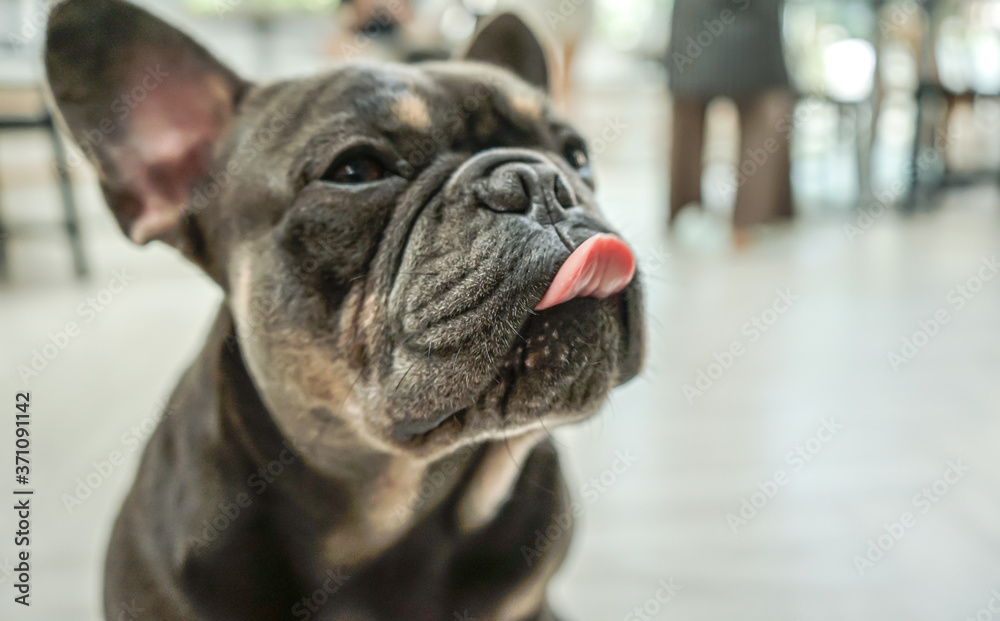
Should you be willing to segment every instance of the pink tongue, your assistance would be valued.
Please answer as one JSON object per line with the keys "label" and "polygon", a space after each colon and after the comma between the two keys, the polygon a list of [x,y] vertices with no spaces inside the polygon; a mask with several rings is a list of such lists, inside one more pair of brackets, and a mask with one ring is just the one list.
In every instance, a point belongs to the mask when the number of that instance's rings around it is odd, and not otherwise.
{"label": "pink tongue", "polygon": [[534,310],[541,311],[575,299],[585,297],[606,298],[623,290],[631,281],[635,272],[635,258],[629,247],[619,237],[609,234],[599,234],[588,239],[575,250],[559,270],[544,296]]}

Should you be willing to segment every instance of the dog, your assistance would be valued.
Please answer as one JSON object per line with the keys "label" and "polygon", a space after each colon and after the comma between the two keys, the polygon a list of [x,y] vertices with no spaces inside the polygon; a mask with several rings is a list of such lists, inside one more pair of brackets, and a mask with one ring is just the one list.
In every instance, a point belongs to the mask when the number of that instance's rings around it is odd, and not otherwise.
{"label": "dog", "polygon": [[106,618],[175,621],[317,619],[327,621],[553,620],[546,585],[566,554],[574,515],[548,430],[594,416],[609,391],[638,374],[643,356],[643,314],[634,255],[599,214],[585,141],[551,109],[545,94],[549,72],[543,47],[520,19],[507,13],[486,22],[460,60],[409,65],[353,62],[316,77],[257,85],[244,80],[181,31],[123,0],[66,0],[52,7],[44,54],[50,97],[61,121],[97,171],[105,199],[125,234],[139,245],[155,240],[172,245],[216,282],[226,296],[203,350],[171,395],[113,529],[105,569]]}

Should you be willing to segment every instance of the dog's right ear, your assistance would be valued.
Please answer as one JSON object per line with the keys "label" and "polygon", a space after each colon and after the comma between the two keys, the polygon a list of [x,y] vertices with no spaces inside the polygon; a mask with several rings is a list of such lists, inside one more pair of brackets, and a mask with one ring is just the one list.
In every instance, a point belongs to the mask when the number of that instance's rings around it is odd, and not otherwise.
{"label": "dog's right ear", "polygon": [[137,244],[158,238],[179,247],[191,244],[189,226],[183,226],[193,186],[208,174],[220,139],[227,130],[235,108],[249,85],[181,31],[123,0],[67,0],[56,3],[50,14],[44,57],[50,91],[63,121],[98,172],[104,195],[123,231]]}
{"label": "dog's right ear", "polygon": [[528,25],[519,17],[512,13],[502,13],[487,19],[474,36],[464,55],[464,59],[490,63],[509,69],[524,80],[544,91],[548,91],[550,70],[545,48]]}

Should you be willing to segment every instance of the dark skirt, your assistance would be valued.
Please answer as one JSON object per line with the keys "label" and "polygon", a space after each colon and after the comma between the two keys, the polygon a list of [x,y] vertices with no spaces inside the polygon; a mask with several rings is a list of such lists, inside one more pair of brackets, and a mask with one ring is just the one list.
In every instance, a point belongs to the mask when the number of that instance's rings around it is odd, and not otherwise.
{"label": "dark skirt", "polygon": [[740,98],[754,95],[776,88],[788,87],[789,80],[782,47],[782,22],[783,0],[675,0],[670,42],[665,60],[670,78],[670,86],[675,96],[705,99],[718,96]]}

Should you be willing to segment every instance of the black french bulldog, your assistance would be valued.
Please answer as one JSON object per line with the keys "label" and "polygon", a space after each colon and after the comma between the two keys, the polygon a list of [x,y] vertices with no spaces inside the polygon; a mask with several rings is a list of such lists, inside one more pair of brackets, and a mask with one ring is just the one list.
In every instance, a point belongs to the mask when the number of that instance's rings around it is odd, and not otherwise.
{"label": "black french bulldog", "polygon": [[[503,14],[480,30],[463,62],[405,65],[350,63],[319,77],[261,85],[246,83],[183,33],[121,0],[66,0],[52,9],[44,58],[52,95],[63,121],[98,171],[103,192],[124,232],[138,244],[158,239],[176,247],[217,282],[227,296],[206,346],[172,395],[114,529],[106,566],[105,609],[107,619],[417,621],[552,619],[545,588],[568,548],[569,501],[547,429],[593,416],[610,390],[638,373],[643,341],[640,293],[631,252],[604,222],[594,204],[591,171],[581,136],[553,113],[543,93],[549,75],[542,47],[518,18]],[[539,546],[539,533],[554,532],[561,534]]]}

